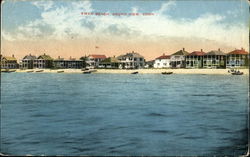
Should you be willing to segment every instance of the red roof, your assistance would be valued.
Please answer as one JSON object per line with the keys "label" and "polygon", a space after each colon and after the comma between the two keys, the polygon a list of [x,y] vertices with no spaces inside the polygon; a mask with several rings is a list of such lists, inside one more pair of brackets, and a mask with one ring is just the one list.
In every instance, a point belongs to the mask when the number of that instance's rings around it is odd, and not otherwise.
{"label": "red roof", "polygon": [[171,56],[167,55],[163,55],[156,58],[157,59],[170,59]]}
{"label": "red roof", "polygon": [[201,56],[205,55],[205,52],[201,51],[195,51],[191,53],[187,56]]}
{"label": "red roof", "polygon": [[89,55],[89,57],[97,59],[106,59],[106,56],[104,55],[92,54],[93,55]]}
{"label": "red roof", "polygon": [[243,49],[239,50],[238,51],[237,49],[233,51],[228,53],[229,54],[236,54],[247,55],[249,53]]}

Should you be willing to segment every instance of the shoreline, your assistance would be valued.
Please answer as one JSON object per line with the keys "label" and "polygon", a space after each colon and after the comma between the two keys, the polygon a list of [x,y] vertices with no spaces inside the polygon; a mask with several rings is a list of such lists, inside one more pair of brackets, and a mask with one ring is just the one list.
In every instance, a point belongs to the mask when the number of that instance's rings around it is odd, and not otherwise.
{"label": "shoreline", "polygon": [[[227,71],[230,69],[93,69],[97,71],[91,73],[102,74],[130,74],[137,71],[140,74],[160,74],[163,72],[173,72],[173,74],[211,74],[209,75],[215,74],[228,75],[232,75]],[[13,70],[17,70],[14,72],[23,73],[56,73],[61,74],[57,71],[61,71],[61,73],[82,73],[84,72],[80,69],[59,69],[53,70],[55,69],[28,69],[24,70],[18,69],[10,69]],[[247,75],[249,75],[249,69],[238,69],[242,72]]]}

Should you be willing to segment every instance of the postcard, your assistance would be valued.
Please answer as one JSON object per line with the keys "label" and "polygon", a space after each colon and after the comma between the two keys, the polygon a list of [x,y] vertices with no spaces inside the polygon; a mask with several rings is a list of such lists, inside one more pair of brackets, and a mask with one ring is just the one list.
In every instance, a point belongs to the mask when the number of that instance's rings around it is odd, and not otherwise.
{"label": "postcard", "polygon": [[249,2],[245,0],[210,0],[206,1],[194,0],[108,0],[104,1],[100,0],[2,0],[1,5],[1,130],[0,151],[1,155],[62,156],[245,156],[249,155]]}

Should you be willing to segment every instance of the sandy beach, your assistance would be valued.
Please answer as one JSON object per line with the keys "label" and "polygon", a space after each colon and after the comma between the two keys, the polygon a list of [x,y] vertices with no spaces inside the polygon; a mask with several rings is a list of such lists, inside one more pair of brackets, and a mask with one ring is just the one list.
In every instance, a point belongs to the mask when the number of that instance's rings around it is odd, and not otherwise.
{"label": "sandy beach", "polygon": [[[139,72],[139,74],[155,74],[159,73],[160,74],[163,72],[172,72],[175,74],[214,74],[231,75],[228,72],[229,69],[135,69],[131,70],[121,69],[95,69],[95,72],[92,73],[106,73],[129,74],[133,72]],[[27,70],[16,69],[15,73],[16,72],[20,72],[25,73],[29,72],[30,73],[61,73],[82,73],[84,72],[80,69],[59,69],[55,70],[49,69],[25,69]],[[245,74],[249,75],[249,69],[241,69],[239,70]]]}

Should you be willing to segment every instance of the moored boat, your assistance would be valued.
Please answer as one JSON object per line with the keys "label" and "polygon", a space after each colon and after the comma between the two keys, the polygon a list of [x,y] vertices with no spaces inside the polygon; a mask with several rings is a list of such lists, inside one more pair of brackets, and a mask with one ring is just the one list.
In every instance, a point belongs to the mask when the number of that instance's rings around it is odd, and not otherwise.
{"label": "moored boat", "polygon": [[84,71],[83,74],[91,74],[91,71]]}
{"label": "moored boat", "polygon": [[243,75],[245,73],[238,71],[230,73],[233,75]]}
{"label": "moored boat", "polygon": [[136,72],[132,72],[131,74],[138,74],[139,72],[137,70]]}
{"label": "moored boat", "polygon": [[168,75],[173,74],[173,72],[162,72],[163,75]]}
{"label": "moored boat", "polygon": [[65,71],[61,70],[58,70],[57,73],[63,73]]}
{"label": "moored boat", "polygon": [[25,72],[30,73],[34,72],[34,70],[33,70],[29,70]]}

